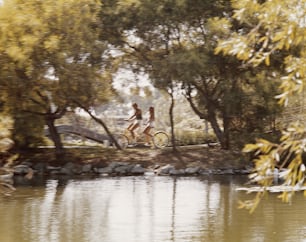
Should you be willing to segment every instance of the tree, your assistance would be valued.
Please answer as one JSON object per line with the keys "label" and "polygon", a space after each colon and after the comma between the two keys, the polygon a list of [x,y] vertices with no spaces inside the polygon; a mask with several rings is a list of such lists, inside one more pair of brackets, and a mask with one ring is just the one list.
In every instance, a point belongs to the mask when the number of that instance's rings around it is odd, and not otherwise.
{"label": "tree", "polygon": [[[136,70],[140,68],[149,74],[154,86],[158,88],[166,90],[172,100],[170,105],[169,112],[172,134],[173,146],[175,150],[175,142],[173,120],[173,110],[175,97],[173,95],[173,88],[181,83],[195,78],[194,67],[190,70],[184,73],[187,68],[179,69],[186,63],[185,58],[192,59],[200,48],[197,49],[192,46],[204,45],[206,41],[205,30],[204,25],[208,18],[214,14],[222,14],[222,11],[227,8],[226,1],[168,1],[170,0],[151,1],[143,0],[134,2],[124,1],[106,1],[102,16],[102,22],[105,26],[109,26],[107,31],[110,38],[111,43],[120,47],[121,51],[125,54],[124,61],[131,63]],[[205,67],[206,62],[197,55],[197,61],[202,63],[201,67]],[[218,123],[211,119],[212,123],[218,125]],[[216,131],[221,129],[217,126]],[[189,51],[185,51],[191,48],[193,49]],[[218,135],[221,140],[223,138]]]}
{"label": "tree", "polygon": [[[214,50],[217,44],[218,39],[228,35],[228,30],[223,28],[223,23],[214,20],[218,16],[228,16],[232,13],[228,1],[171,1],[167,0],[153,1],[142,0],[135,2],[124,1],[107,3],[106,13],[103,20],[105,25],[109,26],[108,32],[114,45],[118,46],[125,55],[122,59],[131,64],[133,69],[141,68],[149,74],[154,86],[165,90],[171,94],[173,86],[180,86],[185,93],[186,97],[195,113],[201,118],[209,121],[223,149],[228,149],[230,145],[230,136],[232,121],[238,117],[250,128],[252,119],[260,112],[264,114],[271,110],[278,112],[271,100],[271,96],[264,93],[254,92],[247,97],[250,89],[258,89],[259,85],[249,80],[259,76],[259,71],[256,72],[249,67],[245,67],[237,59],[227,56],[215,55]],[[259,108],[255,99],[263,103],[268,100],[269,106],[263,105]],[[245,108],[253,106],[251,111]],[[239,101],[246,97],[243,103]],[[170,105],[170,119],[172,114]],[[261,82],[262,87],[266,82]],[[257,96],[252,98],[253,93]],[[174,100],[170,94],[170,99]],[[248,105],[244,104],[248,101]]]}
{"label": "tree", "polygon": [[28,1],[20,0],[10,0],[4,2],[0,7],[0,48],[1,76],[0,83],[8,93],[9,100],[6,101],[6,105],[10,106],[16,123],[27,113],[33,115],[38,115],[42,117],[46,125],[48,126],[58,154],[62,153],[62,146],[59,135],[55,128],[55,121],[63,116],[67,110],[76,107],[75,99],[85,107],[93,106],[96,101],[102,102],[107,100],[111,95],[111,75],[108,75],[109,61],[105,44],[99,40],[100,31],[98,17],[101,5],[99,1],[93,0],[44,1],[32,0]]}
{"label": "tree", "polygon": [[[271,61],[277,57],[281,67],[282,72],[280,76],[274,75],[270,73],[271,78],[280,80],[280,87],[281,93],[277,96],[280,105],[287,105],[291,96],[295,95],[302,91],[306,80],[306,69],[305,20],[306,6],[303,1],[294,0],[289,2],[282,0],[259,1],[243,0],[233,0],[232,5],[235,9],[232,21],[236,21],[240,24],[248,27],[248,31],[234,31],[229,34],[228,38],[219,42],[216,52],[222,52],[227,55],[231,55],[242,61],[247,65],[253,66],[257,68],[267,68],[271,65]],[[283,130],[282,136],[277,144],[263,139],[259,139],[256,144],[249,144],[245,146],[244,151],[255,153],[255,169],[251,176],[252,180],[265,187],[273,184],[273,176],[270,176],[276,168],[284,171],[279,173],[279,177],[283,179],[283,185],[295,188],[283,191],[280,197],[284,201],[289,202],[295,190],[301,189],[304,184],[305,174],[305,166],[303,163],[303,155],[306,151],[305,126],[297,121],[289,125],[287,129]],[[256,206],[265,192],[259,192],[253,201],[242,202],[242,206],[253,210]],[[226,28],[230,29],[232,25],[230,20],[222,19],[220,20]]]}
{"label": "tree", "polygon": [[11,130],[13,126],[13,120],[4,112],[0,112],[0,194],[8,195],[13,191],[16,189],[12,186],[12,179],[14,171],[13,172],[12,166],[14,162],[18,156],[10,154],[10,149],[14,146],[14,142],[11,138]]}

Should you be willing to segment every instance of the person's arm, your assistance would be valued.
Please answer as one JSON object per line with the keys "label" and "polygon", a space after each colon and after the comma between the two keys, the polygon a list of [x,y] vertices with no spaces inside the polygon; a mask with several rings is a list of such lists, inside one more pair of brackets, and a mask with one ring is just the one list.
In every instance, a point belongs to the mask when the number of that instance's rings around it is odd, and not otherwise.
{"label": "person's arm", "polygon": [[144,121],[145,119],[144,124],[145,125],[149,124],[149,123],[151,119],[149,112],[147,112],[146,114],[145,112],[144,118],[145,116]]}
{"label": "person's arm", "polygon": [[154,114],[150,113],[149,120],[150,122],[154,121],[155,117],[154,113],[152,113]]}
{"label": "person's arm", "polygon": [[135,119],[136,117],[136,111],[131,117],[126,120],[131,121]]}

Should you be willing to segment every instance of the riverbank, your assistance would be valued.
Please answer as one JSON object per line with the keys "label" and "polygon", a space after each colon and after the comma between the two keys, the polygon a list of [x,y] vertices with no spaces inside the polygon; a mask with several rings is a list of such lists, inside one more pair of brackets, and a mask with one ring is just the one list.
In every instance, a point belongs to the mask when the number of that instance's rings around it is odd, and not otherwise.
{"label": "riverbank", "polygon": [[218,147],[209,147],[205,145],[198,145],[194,146],[189,146],[179,147],[177,152],[173,152],[172,148],[160,149],[152,149],[145,147],[138,147],[122,150],[118,150],[113,148],[91,147],[66,148],[66,155],[59,160],[54,158],[54,150],[50,148],[31,149],[20,153],[19,164],[15,168],[15,175],[24,175],[29,173],[36,174],[59,175],[72,175],[93,174],[109,176],[112,175],[139,175],[146,174],[169,175],[192,175],[215,174],[247,174],[251,168],[251,163],[243,153],[236,151],[229,151],[223,150]]}

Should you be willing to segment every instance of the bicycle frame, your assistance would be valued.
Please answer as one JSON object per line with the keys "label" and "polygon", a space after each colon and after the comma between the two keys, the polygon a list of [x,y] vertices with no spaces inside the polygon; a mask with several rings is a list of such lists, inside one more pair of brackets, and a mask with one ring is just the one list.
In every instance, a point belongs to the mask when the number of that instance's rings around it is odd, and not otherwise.
{"label": "bicycle frame", "polygon": [[[118,142],[122,148],[126,148],[130,145],[136,145],[143,144],[145,143],[144,139],[145,135],[143,132],[144,131],[143,126],[141,126],[134,130],[135,136],[135,140],[133,140],[131,132],[130,132],[127,127],[123,132],[123,133],[117,136]],[[169,145],[169,137],[167,133],[163,131],[159,130],[154,130],[154,128],[150,129],[150,133],[152,136],[152,142],[155,148],[163,148]]]}
{"label": "bicycle frame", "polygon": [[[144,141],[145,135],[143,132],[145,130],[140,128],[142,128],[141,126],[139,127],[135,130],[134,129],[135,139],[136,143],[142,143],[146,141]],[[126,128],[123,133],[127,138],[128,136],[129,143],[132,143],[133,140],[131,132]],[[153,136],[152,131],[152,129],[150,132],[151,136],[152,134]]]}

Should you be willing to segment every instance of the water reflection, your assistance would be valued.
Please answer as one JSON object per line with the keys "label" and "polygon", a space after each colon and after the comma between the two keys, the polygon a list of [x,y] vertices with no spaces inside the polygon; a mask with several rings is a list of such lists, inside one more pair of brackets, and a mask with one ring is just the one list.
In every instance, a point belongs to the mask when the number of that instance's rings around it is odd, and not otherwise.
{"label": "water reflection", "polygon": [[55,206],[55,202],[58,182],[55,180],[51,180],[46,184],[45,195],[41,199],[29,200],[31,201],[24,204],[25,208],[23,220],[23,223],[31,226],[25,226],[25,228],[29,229],[29,233],[31,241],[59,241],[58,234],[59,233],[53,232],[59,230],[58,221],[54,215],[57,209]]}
{"label": "water reflection", "polygon": [[0,216],[0,241],[13,242],[50,242],[98,242],[102,241],[109,242],[125,241],[130,242],[154,242],[167,241],[171,242],[206,241],[210,242],[219,241],[233,242],[246,241],[306,241],[306,219],[303,212],[305,201],[302,196],[297,196],[293,205],[283,204],[277,200],[275,196],[271,196],[256,210],[255,214],[250,215],[244,210],[237,210],[237,199],[245,199],[249,196],[234,190],[241,182],[229,177],[221,177],[212,179],[153,177],[137,177],[105,178],[89,181],[70,181],[64,185],[60,184],[58,180],[49,180],[44,187],[20,187],[14,197],[10,199],[1,199]]}

